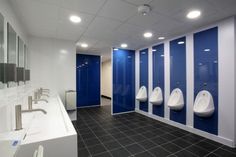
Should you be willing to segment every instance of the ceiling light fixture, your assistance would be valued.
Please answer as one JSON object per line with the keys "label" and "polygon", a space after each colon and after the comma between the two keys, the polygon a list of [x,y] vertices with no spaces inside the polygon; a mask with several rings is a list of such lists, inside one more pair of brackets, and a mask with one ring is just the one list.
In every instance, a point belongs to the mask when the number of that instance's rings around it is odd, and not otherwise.
{"label": "ceiling light fixture", "polygon": [[184,41],[179,41],[178,44],[181,45],[185,43]]}
{"label": "ceiling light fixture", "polygon": [[76,15],[71,15],[70,17],[70,21],[74,23],[80,23],[82,21],[80,17]]}
{"label": "ceiling light fixture", "polygon": [[157,39],[162,40],[166,39],[164,38],[166,37],[160,37]]}
{"label": "ceiling light fixture", "polygon": [[127,48],[128,46],[128,45],[124,43],[122,44],[121,45],[122,48]]}
{"label": "ceiling light fixture", "polygon": [[120,50],[117,48],[112,49],[115,51]]}
{"label": "ceiling light fixture", "polygon": [[155,50],[157,49],[152,49],[153,52],[157,51]]}
{"label": "ceiling light fixture", "polygon": [[198,18],[201,14],[201,11],[197,10],[192,10],[194,11],[190,11],[187,15],[186,17],[190,19],[194,19]]}
{"label": "ceiling light fixture", "polygon": [[88,44],[84,43],[83,44],[82,42],[81,47],[86,48],[88,47]]}
{"label": "ceiling light fixture", "polygon": [[150,38],[154,35],[150,32],[147,32],[142,35],[146,38]]}

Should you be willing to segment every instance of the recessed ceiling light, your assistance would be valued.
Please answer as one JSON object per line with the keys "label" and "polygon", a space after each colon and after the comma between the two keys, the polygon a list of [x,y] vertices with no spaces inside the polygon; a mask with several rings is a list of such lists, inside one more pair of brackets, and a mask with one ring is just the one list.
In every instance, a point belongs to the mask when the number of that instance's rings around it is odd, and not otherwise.
{"label": "recessed ceiling light", "polygon": [[162,40],[166,39],[164,38],[166,37],[160,37],[157,39]]}
{"label": "recessed ceiling light", "polygon": [[157,51],[155,50],[157,49],[152,49],[153,52]]}
{"label": "recessed ceiling light", "polygon": [[83,44],[82,42],[81,47],[86,48],[88,47],[88,44],[84,43]]}
{"label": "recessed ceiling light", "polygon": [[62,49],[60,51],[61,54],[67,54],[68,52],[66,50]]}
{"label": "recessed ceiling light", "polygon": [[201,11],[197,10],[192,10],[194,11],[190,11],[187,15],[187,18],[192,19],[198,18],[201,14]]}
{"label": "recessed ceiling light", "polygon": [[146,38],[150,38],[154,35],[150,32],[147,32],[142,35]]}
{"label": "recessed ceiling light", "polygon": [[70,17],[70,21],[74,23],[80,23],[81,22],[81,18],[80,17],[75,15],[71,15]]}
{"label": "recessed ceiling light", "polygon": [[181,45],[185,43],[184,41],[179,41],[178,44]]}
{"label": "recessed ceiling light", "polygon": [[117,48],[112,49],[116,51],[120,49]]}
{"label": "recessed ceiling light", "polygon": [[210,52],[210,49],[204,49],[205,52]]}
{"label": "recessed ceiling light", "polygon": [[127,48],[128,46],[128,45],[124,43],[122,44],[121,45],[122,48]]}

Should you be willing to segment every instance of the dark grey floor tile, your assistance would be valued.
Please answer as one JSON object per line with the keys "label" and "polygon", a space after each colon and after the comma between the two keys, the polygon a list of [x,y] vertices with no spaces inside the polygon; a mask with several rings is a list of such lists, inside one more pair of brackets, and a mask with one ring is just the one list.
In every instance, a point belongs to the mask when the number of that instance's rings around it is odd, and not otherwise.
{"label": "dark grey floor tile", "polygon": [[158,147],[155,147],[149,150],[148,151],[152,154],[157,157],[165,157],[171,154],[170,153],[170,152],[167,151],[161,147],[157,146]]}
{"label": "dark grey floor tile", "polygon": [[220,157],[236,157],[236,154],[234,153],[221,148],[220,148],[213,152],[214,154]]}
{"label": "dark grey floor tile", "polygon": [[135,136],[130,136],[130,138],[136,142],[144,141],[146,138],[144,136],[140,135],[133,135]]}
{"label": "dark grey floor tile", "polygon": [[110,151],[114,149],[122,147],[123,146],[119,144],[119,143],[115,141],[111,141],[109,142],[103,143],[108,150]]}
{"label": "dark grey floor tile", "polygon": [[204,141],[202,141],[196,144],[195,145],[204,149],[210,152],[216,150],[218,148],[220,148],[216,146],[211,144]]}
{"label": "dark grey floor tile", "polygon": [[159,136],[167,140],[168,141],[172,141],[176,139],[177,139],[177,137],[173,135],[169,134],[166,134]]}
{"label": "dark grey floor tile", "polygon": [[104,152],[93,156],[94,157],[112,157],[112,155],[108,152]]}
{"label": "dark grey floor tile", "polygon": [[151,141],[158,145],[162,145],[163,144],[168,143],[168,140],[165,139],[160,137],[157,137],[150,139]]}
{"label": "dark grey floor tile", "polygon": [[82,150],[78,150],[78,156],[81,157],[89,157],[90,155],[87,149],[80,149]]}
{"label": "dark grey floor tile", "polygon": [[94,145],[96,146],[88,147],[88,149],[92,156],[93,155],[97,154],[107,151],[105,147],[102,145]]}
{"label": "dark grey floor tile", "polygon": [[125,148],[121,148],[114,150],[109,153],[111,153],[113,157],[127,157],[131,155]]}
{"label": "dark grey floor tile", "polygon": [[220,157],[218,156],[217,155],[213,153],[210,153],[204,157]]}
{"label": "dark grey floor tile", "polygon": [[156,144],[149,140],[144,140],[146,141],[138,142],[139,145],[146,149],[150,149],[156,146]]}
{"label": "dark grey floor tile", "polygon": [[201,157],[206,155],[210,152],[206,150],[194,145],[191,146],[186,149],[187,150],[192,153],[196,155],[197,156]]}
{"label": "dark grey floor tile", "polygon": [[162,147],[168,151],[172,153],[174,153],[181,150],[182,148],[172,143],[167,143],[160,146]]}
{"label": "dark grey floor tile", "polygon": [[186,150],[183,150],[181,151],[180,151],[174,154],[175,156],[180,157],[198,157]]}
{"label": "dark grey floor tile", "polygon": [[123,139],[119,139],[117,140],[120,144],[124,146],[129,145],[133,143],[134,143],[136,142],[129,138],[125,138]]}
{"label": "dark grey floor tile", "polygon": [[133,156],[138,157],[154,157],[152,154],[147,151],[145,152],[139,153]]}
{"label": "dark grey floor tile", "polygon": [[84,143],[88,146],[86,147],[90,147],[96,145],[101,144],[99,140],[96,138],[91,138],[87,140],[84,140]]}
{"label": "dark grey floor tile", "polygon": [[108,135],[99,137],[98,138],[101,142],[105,142],[114,141],[115,140],[111,135]]}
{"label": "dark grey floor tile", "polygon": [[232,152],[236,154],[236,148],[232,148],[227,146],[223,146],[222,149],[224,149],[228,151]]}
{"label": "dark grey floor tile", "polygon": [[173,143],[180,147],[185,148],[190,146],[192,144],[182,139],[177,139],[171,142]]}
{"label": "dark grey floor tile", "polygon": [[125,147],[131,154],[136,154],[144,151],[144,148],[143,148],[137,144],[135,143],[136,144],[129,145]]}

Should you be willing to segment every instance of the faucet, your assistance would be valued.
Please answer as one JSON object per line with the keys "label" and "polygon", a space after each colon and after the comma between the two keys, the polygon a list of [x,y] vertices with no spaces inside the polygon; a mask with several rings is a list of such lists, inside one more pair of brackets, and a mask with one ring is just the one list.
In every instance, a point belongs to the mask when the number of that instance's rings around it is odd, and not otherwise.
{"label": "faucet", "polygon": [[22,110],[21,105],[16,105],[15,108],[15,114],[16,128],[15,130],[21,130],[22,128],[22,113],[29,112],[33,112],[40,111],[45,114],[47,114],[47,112],[45,110],[41,109],[32,109],[32,103],[31,106],[29,103],[28,105],[29,109],[27,110]]}
{"label": "faucet", "polygon": [[[40,101],[45,101],[47,103],[49,102],[45,99],[40,99],[40,92],[39,91],[35,91],[34,94],[34,99],[29,100],[28,98],[28,100],[36,103],[34,104],[37,104],[39,100]],[[32,98],[32,97],[31,96],[31,98]]]}

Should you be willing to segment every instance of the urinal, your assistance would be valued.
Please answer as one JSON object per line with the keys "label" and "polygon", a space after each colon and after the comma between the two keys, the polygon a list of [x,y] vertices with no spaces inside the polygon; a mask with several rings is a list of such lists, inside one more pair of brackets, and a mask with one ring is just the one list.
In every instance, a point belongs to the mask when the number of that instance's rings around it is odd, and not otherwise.
{"label": "urinal", "polygon": [[160,87],[156,87],[156,89],[155,87],[151,94],[150,99],[150,103],[152,103],[154,105],[161,105],[163,101],[163,96],[162,91]]}
{"label": "urinal", "polygon": [[178,88],[177,88],[172,91],[168,101],[168,107],[173,110],[181,110],[184,106],[184,100],[182,91]]}
{"label": "urinal", "polygon": [[199,92],[196,97],[194,104],[194,109],[193,107],[194,112],[197,116],[204,117],[209,117],[213,114],[215,109],[214,105],[213,98],[210,92],[206,91],[207,90],[203,90]]}
{"label": "urinal", "polygon": [[136,100],[141,101],[139,102],[143,102],[147,101],[147,90],[145,86],[142,86],[139,90],[137,95],[136,96]]}

